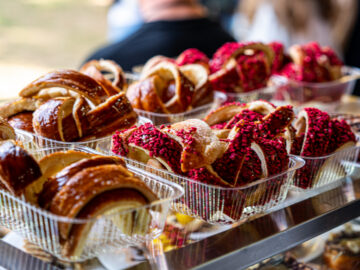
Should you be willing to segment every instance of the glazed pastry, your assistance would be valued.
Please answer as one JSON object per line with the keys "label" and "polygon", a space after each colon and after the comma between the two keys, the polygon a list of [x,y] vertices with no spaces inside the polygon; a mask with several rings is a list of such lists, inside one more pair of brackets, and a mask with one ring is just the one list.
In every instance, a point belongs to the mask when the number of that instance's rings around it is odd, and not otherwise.
{"label": "glazed pastry", "polygon": [[204,65],[196,64],[188,64],[180,67],[180,71],[194,84],[194,90],[192,98],[191,107],[193,108],[213,102],[214,97],[214,93],[213,88],[209,80],[208,73],[208,69]]}
{"label": "glazed pastry", "polygon": [[341,69],[343,65],[342,61],[338,57],[333,50],[328,47],[321,47],[317,42],[311,42],[304,45],[295,45],[290,48],[289,51],[291,62],[285,65],[279,73],[284,76],[298,81],[313,82],[323,82],[336,80],[342,77]]}
{"label": "glazed pastry", "polygon": [[351,270],[360,268],[360,233],[358,230],[357,232],[352,230],[351,227],[347,227],[345,230],[338,233],[334,233],[330,236],[325,245],[325,250],[323,256],[324,261],[327,267],[336,270]]}
{"label": "glazed pastry", "polygon": [[[24,196],[25,200],[44,209],[49,211],[53,214],[63,216],[71,219],[75,218],[82,219],[92,219],[104,214],[109,215],[107,222],[112,222],[111,226],[115,226],[124,234],[132,235],[134,234],[143,235],[147,233],[151,219],[150,212],[146,208],[138,210],[137,215],[130,211],[123,211],[143,206],[155,201],[157,197],[146,184],[129,171],[121,158],[100,156],[76,151],[56,152],[44,157],[38,163],[24,150],[9,140],[0,143],[0,186],[16,196]],[[68,257],[81,255],[88,235],[94,222],[59,222],[57,226],[63,255]]]}
{"label": "glazed pastry", "polygon": [[11,140],[7,140],[3,141],[0,141],[0,179],[1,187],[4,188],[12,194],[18,196],[24,195],[26,193],[33,193],[32,184],[36,182],[38,178],[42,175],[40,168],[38,164],[31,155],[30,155],[23,149],[15,144],[15,142]]}
{"label": "glazed pastry", "polygon": [[183,112],[187,110],[191,104],[192,96],[194,89],[194,85],[179,69],[176,65],[165,62],[161,62],[146,73],[143,73],[140,81],[131,85],[127,92],[127,96],[134,108],[155,112],[166,113],[174,113]]}
{"label": "glazed pastry", "polygon": [[27,201],[35,205],[39,205],[39,195],[43,190],[45,185],[49,178],[65,168],[66,167],[73,163],[86,158],[89,158],[93,155],[88,153],[83,152],[70,150],[66,152],[57,152],[47,155],[39,160],[38,164],[42,173],[41,177],[40,177],[33,183],[31,187],[32,187],[31,192],[27,192],[25,197]]}
{"label": "glazed pastry", "polygon": [[[85,74],[93,78],[101,84],[106,89],[108,96],[114,95],[127,88],[127,84],[124,72],[121,67],[114,62],[115,61],[100,59],[102,60],[92,60],[86,63],[80,68],[80,72]],[[108,72],[112,79],[112,82],[107,79],[101,72]]]}
{"label": "glazed pastry", "polygon": [[127,92],[127,96],[134,108],[147,111],[159,113],[178,113],[187,111],[196,106],[202,105],[213,100],[213,91],[209,82],[206,68],[198,64],[185,65],[179,68],[177,65],[166,61],[162,61],[141,75],[141,80],[129,86]]}
{"label": "glazed pastry", "polygon": [[[133,110],[124,92],[120,92],[118,86],[123,79],[122,69],[112,62],[103,60],[88,63],[83,68],[83,72],[95,77],[94,78],[73,70],[66,70],[49,73],[39,78],[23,89],[20,93],[22,98],[11,103],[5,105],[0,108],[0,115],[8,119],[9,123],[15,127],[29,131],[46,138],[62,141],[73,141],[86,140],[106,136],[118,129],[131,127],[137,120],[137,115]],[[102,69],[109,70],[113,70],[115,78],[113,84],[100,73]]]}
{"label": "glazed pastry", "polygon": [[261,88],[266,86],[267,81],[271,74],[272,65],[274,57],[274,52],[270,46],[260,43],[242,43],[233,42],[225,44],[216,51],[210,62],[210,72],[211,70],[210,80],[214,89],[226,92],[233,92],[237,93],[242,92],[246,92]]}
{"label": "glazed pastry", "polygon": [[13,128],[10,124],[1,117],[0,118],[0,141],[3,140],[15,140],[16,138],[15,130]]}

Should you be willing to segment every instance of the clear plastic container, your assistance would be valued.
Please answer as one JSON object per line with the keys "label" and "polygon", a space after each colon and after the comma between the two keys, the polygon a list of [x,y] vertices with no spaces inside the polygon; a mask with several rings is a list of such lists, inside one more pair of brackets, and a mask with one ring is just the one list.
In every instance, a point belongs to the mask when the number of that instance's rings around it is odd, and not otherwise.
{"label": "clear plastic container", "polygon": [[352,147],[327,155],[319,157],[301,157],[305,162],[305,166],[295,173],[293,185],[296,188],[311,190],[337,181],[347,176],[350,176],[357,172],[356,168],[358,167],[355,163],[359,160],[360,148],[360,139],[359,135],[360,129],[360,115],[346,114],[330,114],[331,118],[342,119],[346,121],[352,127],[353,131],[357,133],[357,142],[356,146]]}
{"label": "clear plastic container", "polygon": [[300,107],[315,107],[327,111],[334,111],[339,104],[343,95],[352,93],[356,80],[356,76],[360,75],[360,70],[359,68],[344,66],[342,69],[343,77],[339,80],[321,83],[315,83],[296,81],[283,76],[273,76],[270,80],[277,90],[273,100]]}
{"label": "clear plastic container", "polygon": [[[293,175],[296,170],[302,167],[305,163],[300,157],[290,156],[289,166],[288,170],[276,175],[256,181],[247,185],[235,188],[228,188],[205,184],[170,172],[165,170],[157,169],[136,161],[125,158],[126,163],[142,170],[151,172],[165,179],[178,184],[184,188],[185,192],[184,196],[173,202],[173,210],[196,218],[199,218],[209,223],[220,224],[231,224],[243,221],[252,216],[263,213],[282,202],[286,198],[288,190],[292,182]],[[111,150],[111,144],[105,142],[98,145],[98,151],[107,155],[114,155]]]}
{"label": "clear plastic container", "polygon": [[297,171],[294,176],[294,181],[293,183],[294,187],[309,190],[324,186],[324,185],[332,183],[343,178],[347,176],[351,176],[355,172],[357,167],[355,163],[356,163],[359,157],[360,150],[360,146],[354,146],[325,156],[319,157],[301,157],[305,162],[305,166]]}
{"label": "clear plastic container", "polygon": [[174,123],[182,121],[189,119],[202,119],[211,111],[215,109],[224,103],[227,99],[225,94],[220,92],[214,91],[214,98],[213,102],[208,104],[197,107],[189,111],[181,113],[170,114],[160,113],[149,112],[144,110],[134,109],[139,115],[150,119],[153,123],[155,125]]}
{"label": "clear plastic container", "polygon": [[227,98],[225,102],[237,102],[246,103],[257,100],[262,100],[271,101],[273,98],[276,92],[278,86],[270,86],[248,92],[240,93],[236,93],[220,92],[225,94]]}
{"label": "clear plastic container", "polygon": [[[31,205],[22,199],[14,196],[3,190],[0,190],[0,225],[18,233],[23,237],[46,251],[63,260],[68,261],[83,261],[97,256],[102,253],[121,247],[136,245],[140,245],[157,237],[162,233],[167,215],[172,201],[182,196],[184,192],[180,186],[160,178],[158,176],[142,171],[130,165],[127,168],[145,182],[158,197],[160,199],[146,206],[125,210],[114,210],[92,219],[71,219],[66,217],[58,216]],[[64,254],[64,247],[59,235],[59,226],[70,225],[74,226],[82,224],[91,226],[82,253],[69,257]],[[30,152],[37,160],[49,154],[60,151],[66,151],[70,149],[65,146],[63,147],[41,149]],[[74,147],[75,150],[99,154],[91,149],[79,148]]]}
{"label": "clear plastic container", "polygon": [[19,143],[24,149],[29,150],[33,149],[33,139],[34,139],[32,134],[27,132],[23,132],[18,130],[15,131],[16,135],[16,139],[17,143]]}
{"label": "clear plastic container", "polygon": [[[31,136],[33,139],[32,145],[29,144],[29,147],[33,148],[40,147],[48,148],[51,147],[62,147],[67,146],[69,147],[73,145],[80,147],[87,147],[92,149],[96,149],[97,144],[101,142],[111,142],[111,139],[112,135],[111,135],[104,137],[91,140],[74,142],[65,142],[51,139],[19,129],[16,129],[16,133],[20,135],[21,136]],[[149,119],[140,116],[138,121],[136,125],[141,125],[147,123],[153,123]]]}

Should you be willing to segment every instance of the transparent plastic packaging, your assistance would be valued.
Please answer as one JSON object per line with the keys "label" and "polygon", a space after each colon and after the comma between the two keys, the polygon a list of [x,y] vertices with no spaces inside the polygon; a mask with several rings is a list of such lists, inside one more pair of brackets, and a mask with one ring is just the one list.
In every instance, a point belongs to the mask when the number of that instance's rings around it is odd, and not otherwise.
{"label": "transparent plastic packaging", "polygon": [[220,92],[226,95],[226,102],[237,102],[246,103],[257,100],[262,100],[271,101],[273,98],[276,92],[278,86],[269,86],[259,89],[247,92],[242,93],[238,93]]}
{"label": "transparent plastic packaging", "polygon": [[330,111],[334,111],[339,104],[343,95],[351,93],[357,80],[360,73],[360,68],[345,66],[342,69],[343,77],[339,80],[321,83],[315,83],[296,81],[283,76],[273,76],[270,80],[277,90],[274,99],[278,102],[284,102],[284,104],[291,104],[300,107],[316,107],[323,110]]}
{"label": "transparent plastic packaging", "polygon": [[[33,139],[33,147],[42,147],[46,148],[57,147],[69,147],[73,145],[80,147],[87,147],[92,149],[96,149],[97,144],[101,142],[111,142],[111,139],[112,135],[107,136],[90,140],[73,142],[65,142],[51,139],[19,129],[16,129],[16,133],[22,136],[31,136]],[[139,116],[139,121],[135,124],[137,125],[141,125],[147,123],[153,123],[149,119]]]}
{"label": "transparent plastic packaging", "polygon": [[305,166],[295,173],[294,178],[293,186],[297,188],[309,190],[313,189],[332,183],[345,177],[350,176],[357,172],[355,163],[359,161],[360,147],[360,139],[359,135],[360,129],[360,115],[346,114],[338,114],[330,114],[331,118],[335,118],[341,120],[345,120],[352,128],[355,133],[357,133],[357,141],[356,145],[321,157],[301,157],[305,162]]}
{"label": "transparent plastic packaging", "polygon": [[[185,192],[184,196],[178,199],[173,202],[173,210],[197,218],[201,219],[209,223],[222,224],[230,224],[243,221],[252,216],[266,212],[271,208],[281,203],[286,197],[293,178],[294,172],[303,166],[304,162],[300,157],[290,156],[289,169],[279,174],[266,178],[264,178],[244,186],[233,188],[228,188],[205,184],[161,169],[157,169],[134,160],[124,158],[127,164],[138,168],[142,170],[151,172],[165,179],[178,184],[184,188]],[[98,145],[98,151],[107,155],[115,155],[111,150],[111,144],[107,143],[102,143]]]}
{"label": "transparent plastic packaging", "polygon": [[[177,199],[183,195],[183,190],[180,186],[162,179],[155,175],[142,171],[130,165],[127,168],[145,182],[158,197],[160,199],[145,206],[124,210],[115,209],[111,211],[92,219],[73,219],[55,215],[34,206],[28,203],[22,199],[14,196],[3,190],[0,190],[0,225],[18,233],[23,237],[46,251],[63,260],[68,261],[83,261],[98,256],[99,254],[123,247],[133,245],[140,245],[159,236],[163,230],[165,222],[172,200]],[[60,227],[68,225],[73,227],[84,225],[89,225],[90,229],[85,241],[83,249],[81,253],[70,256],[66,255],[66,245],[59,235]],[[37,160],[49,154],[60,151],[66,151],[71,148],[64,146],[55,148],[44,148],[39,150],[35,150],[30,152]],[[90,149],[75,147],[71,149],[98,154],[97,152]]]}
{"label": "transparent plastic packaging", "polygon": [[205,105],[200,106],[188,111],[181,113],[170,114],[160,113],[149,112],[144,110],[134,109],[139,115],[147,118],[151,120],[153,124],[157,126],[163,124],[175,123],[189,119],[202,119],[211,111],[215,109],[221,105],[226,101],[226,95],[223,93],[215,91],[214,94],[214,98],[213,102]]}
{"label": "transparent plastic packaging", "polygon": [[16,140],[23,148],[27,150],[31,150],[33,147],[33,139],[34,139],[32,134],[27,132],[23,132],[18,130],[15,131],[16,135]]}

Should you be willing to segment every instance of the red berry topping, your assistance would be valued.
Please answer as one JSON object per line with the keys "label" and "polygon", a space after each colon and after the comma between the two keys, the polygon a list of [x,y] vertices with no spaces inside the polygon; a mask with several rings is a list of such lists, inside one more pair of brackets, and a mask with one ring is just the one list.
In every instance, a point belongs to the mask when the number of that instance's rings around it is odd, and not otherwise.
{"label": "red berry topping", "polygon": [[186,50],[179,55],[176,60],[176,64],[179,66],[182,66],[188,64],[195,64],[193,63],[200,64],[206,64],[206,66],[209,62],[209,58],[202,52],[197,49],[193,48],[191,48]]}

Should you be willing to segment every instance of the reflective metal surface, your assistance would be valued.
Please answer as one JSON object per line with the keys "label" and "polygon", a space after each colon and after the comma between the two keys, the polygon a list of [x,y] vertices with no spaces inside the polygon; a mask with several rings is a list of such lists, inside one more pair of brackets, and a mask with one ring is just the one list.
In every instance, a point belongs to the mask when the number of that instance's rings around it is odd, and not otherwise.
{"label": "reflective metal surface", "polygon": [[[318,190],[322,194],[311,193],[311,197],[299,202],[295,202],[300,199],[298,194],[289,199],[293,204],[262,217],[237,226],[226,231],[197,242],[188,245],[182,248],[158,255],[156,259],[164,269],[187,269],[191,268],[204,269],[243,269],[269,257],[289,249],[303,242],[360,216],[360,180],[352,180],[348,178],[342,181],[335,187],[327,187],[328,191]],[[131,269],[150,269],[149,263],[144,262]]]}
{"label": "reflective metal surface", "polygon": [[[155,268],[160,269],[187,269],[191,268],[204,269],[243,269],[269,257],[289,249],[303,242],[360,216],[360,173],[356,173],[358,180],[346,179],[339,181],[336,185],[329,186],[304,194],[292,192],[284,207],[256,219],[240,224],[199,241],[190,243],[184,240],[185,247],[165,252],[161,252],[154,256]],[[9,269],[56,269],[56,268],[0,241],[0,266]],[[147,260],[130,269],[153,269]],[[96,269],[101,269],[99,264]]]}

